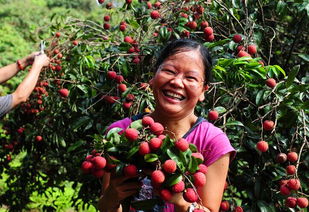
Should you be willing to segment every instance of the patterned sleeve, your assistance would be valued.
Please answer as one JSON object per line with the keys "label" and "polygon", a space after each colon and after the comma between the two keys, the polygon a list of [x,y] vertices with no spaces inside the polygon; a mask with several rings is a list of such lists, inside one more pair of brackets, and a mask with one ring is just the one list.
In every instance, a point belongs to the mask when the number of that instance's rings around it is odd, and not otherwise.
{"label": "patterned sleeve", "polygon": [[7,113],[12,109],[12,101],[13,97],[10,93],[9,95],[3,96],[0,97],[0,117],[1,117]]}

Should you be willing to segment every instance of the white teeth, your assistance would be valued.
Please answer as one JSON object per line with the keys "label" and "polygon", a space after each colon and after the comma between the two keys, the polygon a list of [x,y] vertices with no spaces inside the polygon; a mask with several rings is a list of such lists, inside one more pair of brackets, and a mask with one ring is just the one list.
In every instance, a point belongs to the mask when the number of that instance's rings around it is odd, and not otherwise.
{"label": "white teeth", "polygon": [[167,91],[166,92],[167,95],[172,97],[175,98],[181,99],[184,98],[180,95]]}

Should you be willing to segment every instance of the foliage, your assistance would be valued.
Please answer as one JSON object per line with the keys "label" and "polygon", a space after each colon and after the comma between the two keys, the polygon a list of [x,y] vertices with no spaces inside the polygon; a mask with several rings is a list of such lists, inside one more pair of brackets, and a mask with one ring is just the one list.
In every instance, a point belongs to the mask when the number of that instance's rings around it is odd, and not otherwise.
{"label": "foliage", "polygon": [[[26,204],[29,208],[30,196],[35,190],[39,195],[49,191],[49,187],[58,192],[65,181],[74,182],[71,187],[78,190],[78,195],[67,197],[72,199],[73,207],[79,208],[80,200],[89,205],[96,205],[100,190],[100,183],[95,177],[83,175],[79,170],[84,157],[93,149],[94,134],[103,134],[110,123],[121,118],[154,109],[154,101],[150,88],[145,84],[153,74],[153,61],[161,46],[173,38],[190,37],[202,42],[209,48],[214,60],[214,79],[206,95],[206,100],[197,107],[196,114],[206,117],[210,109],[218,110],[220,117],[214,123],[225,131],[238,152],[235,160],[231,163],[228,181],[229,185],[223,197],[231,203],[231,212],[237,204],[243,206],[245,211],[287,211],[285,204],[286,197],[280,194],[279,180],[297,178],[301,183],[301,190],[291,192],[292,197],[308,196],[308,187],[306,183],[308,176],[308,101],[309,79],[305,72],[308,53],[305,45],[308,39],[308,1],[213,1],[203,2],[181,1],[162,2],[159,8],[148,9],[145,1],[135,1],[131,4],[102,10],[100,19],[88,19],[68,17],[58,14],[51,16],[51,25],[45,28],[43,33],[39,33],[48,43],[47,54],[53,59],[50,67],[45,69],[37,86],[28,102],[17,108],[4,119],[2,134],[10,134],[1,138],[3,147],[0,151],[0,170],[11,177],[6,179],[6,184],[10,189],[1,194],[0,201],[14,211],[23,210]],[[241,44],[246,48],[252,43],[258,44],[258,52],[250,57],[237,57],[236,47]],[[287,153],[291,151],[298,152],[298,161],[279,163],[275,159],[278,153]],[[213,29],[216,37],[211,42],[204,33],[200,23],[206,20]],[[21,151],[27,153],[18,168],[11,167],[8,155],[14,159]],[[269,143],[268,151],[262,153],[256,149],[256,143],[263,139]],[[124,81],[109,80],[107,73],[112,70],[124,77]],[[275,128],[270,131],[263,130],[263,120],[274,120]],[[294,164],[298,171],[292,175],[286,175],[285,167],[290,164]],[[110,29],[104,29],[103,15],[111,15]],[[274,78],[278,84],[272,88],[265,86],[266,78]],[[157,9],[162,17],[153,20],[149,13]],[[240,34],[244,37],[240,44],[232,40],[234,34]],[[60,96],[58,92],[64,88],[69,90],[69,97]],[[128,87],[124,93],[117,88],[121,82]],[[125,31],[120,31],[120,21],[126,21]],[[198,28],[191,28],[188,22],[196,21]],[[123,41],[127,35],[133,39],[129,42]],[[43,141],[37,141],[35,136],[43,136]],[[128,98],[128,94],[133,94],[135,98]],[[107,1],[99,7],[106,7]],[[60,37],[54,36],[60,31]]]}

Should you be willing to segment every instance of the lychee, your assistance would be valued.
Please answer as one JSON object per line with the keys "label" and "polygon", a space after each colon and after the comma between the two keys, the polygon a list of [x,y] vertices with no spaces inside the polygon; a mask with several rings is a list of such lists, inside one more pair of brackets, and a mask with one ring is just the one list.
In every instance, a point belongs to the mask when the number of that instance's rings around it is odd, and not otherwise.
{"label": "lychee", "polygon": [[187,140],[183,138],[178,139],[175,143],[174,142],[176,148],[181,151],[184,152],[189,148],[189,144]]}
{"label": "lychee", "polygon": [[95,169],[93,170],[92,171],[92,175],[96,177],[96,178],[100,178],[104,175],[105,171],[102,169]]}
{"label": "lychee", "polygon": [[154,137],[156,138],[151,138],[149,142],[149,145],[152,151],[153,149],[154,151],[159,149],[161,146],[163,142],[160,138],[158,138]]}
{"label": "lychee", "polygon": [[172,197],[172,193],[167,189],[161,189],[159,193],[161,198],[165,201],[170,201]]}
{"label": "lychee", "polygon": [[151,182],[152,180],[155,184],[159,184],[164,182],[165,181],[165,177],[164,173],[160,170],[156,170],[152,172],[151,177]]}
{"label": "lychee", "polygon": [[236,43],[237,43],[241,42],[242,38],[243,37],[239,34],[235,34],[233,37],[233,41]]}
{"label": "lychee", "polygon": [[149,116],[144,116],[142,119],[142,125],[145,126],[149,126],[153,124],[154,122],[153,118]]}
{"label": "lychee", "polygon": [[191,202],[192,203],[197,201],[198,200],[198,196],[194,189],[192,188],[188,188],[184,191],[183,196],[183,197],[187,202]]}
{"label": "lychee", "polygon": [[133,177],[137,176],[137,168],[134,164],[130,164],[126,166],[123,168],[124,177],[125,176],[129,177]]}
{"label": "lychee", "polygon": [[290,208],[292,208],[296,207],[297,203],[297,199],[294,197],[288,197],[285,201],[285,205]]}
{"label": "lychee", "polygon": [[177,168],[177,165],[175,161],[171,159],[167,160],[166,160],[162,166],[163,170],[168,173],[171,174],[175,172]]}
{"label": "lychee", "polygon": [[65,98],[68,97],[69,93],[69,90],[65,88],[63,88],[58,91],[61,96]]}
{"label": "lychee", "polygon": [[299,179],[291,179],[287,182],[287,186],[292,190],[298,190],[299,189],[301,185]]}
{"label": "lychee", "polygon": [[222,201],[220,205],[220,209],[223,211],[228,211],[230,207],[230,205],[228,201]]}
{"label": "lychee", "polygon": [[150,153],[150,148],[148,142],[144,141],[145,142],[141,142],[139,146],[139,154],[143,156],[149,153]]}
{"label": "lychee", "polygon": [[273,121],[269,120],[265,120],[263,123],[263,129],[266,131],[270,131],[274,128],[274,124],[275,125]]}
{"label": "lychee", "polygon": [[133,141],[137,140],[139,132],[134,128],[129,128],[125,130],[125,136],[128,140]]}
{"label": "lychee", "polygon": [[288,165],[286,168],[286,172],[288,175],[292,175],[296,173],[296,167],[293,165]]}
{"label": "lychee", "polygon": [[206,177],[204,173],[200,172],[196,172],[193,176],[193,182],[196,187],[200,187],[204,185],[205,185],[206,181]]}
{"label": "lychee", "polygon": [[256,148],[261,152],[266,152],[268,149],[268,143],[265,141],[260,141],[256,144]]}
{"label": "lychee", "polygon": [[89,174],[92,169],[94,167],[92,162],[88,161],[84,161],[81,166],[81,168],[83,172],[83,173],[87,174],[88,172]]}
{"label": "lychee", "polygon": [[184,181],[181,180],[181,181],[172,186],[172,191],[176,193],[182,192],[185,188],[185,184]]}
{"label": "lychee", "polygon": [[198,167],[199,168],[198,171],[203,173],[206,174],[208,170],[208,167],[204,164],[199,164]]}
{"label": "lychee", "polygon": [[96,169],[103,169],[106,165],[106,160],[105,158],[100,156],[97,156],[93,158],[92,161]]}
{"label": "lychee", "polygon": [[307,208],[308,206],[308,199],[305,197],[299,197],[301,198],[297,198],[297,205],[301,208]]}
{"label": "lychee", "polygon": [[205,27],[203,31],[204,31],[204,34],[208,36],[212,34],[213,34],[213,30],[212,27]]}
{"label": "lychee", "polygon": [[156,10],[155,10],[151,12],[150,15],[152,19],[158,19],[160,17],[160,13]]}
{"label": "lychee", "polygon": [[287,158],[287,155],[284,153],[279,153],[276,157],[276,162],[281,163],[282,163],[286,162]]}
{"label": "lychee", "polygon": [[201,160],[203,163],[204,159],[203,155],[199,152],[195,152],[191,154],[193,155],[192,156],[196,158]]}
{"label": "lychee", "polygon": [[296,162],[298,159],[298,154],[295,152],[289,152],[287,155],[287,160],[291,162]]}
{"label": "lychee", "polygon": [[219,115],[217,111],[216,110],[213,110],[209,111],[208,115],[208,119],[212,121],[214,121],[218,119]]}
{"label": "lychee", "polygon": [[242,50],[238,52],[237,57],[251,57],[251,55],[247,52],[243,50]]}
{"label": "lychee", "polygon": [[128,87],[124,84],[120,84],[119,83],[118,88],[120,92],[125,92],[127,88]]}
{"label": "lychee", "polygon": [[290,195],[291,192],[289,188],[285,185],[281,185],[280,188],[280,194],[283,195]]}
{"label": "lychee", "polygon": [[156,135],[159,135],[163,133],[164,129],[163,125],[157,122],[153,122],[155,123],[151,124],[150,129],[150,131]]}
{"label": "lychee", "polygon": [[275,79],[271,78],[270,78],[265,81],[265,82],[268,87],[273,88],[277,85],[275,84],[277,84]]}
{"label": "lychee", "polygon": [[248,46],[248,53],[252,55],[252,54],[256,54],[257,52],[256,45],[252,44]]}

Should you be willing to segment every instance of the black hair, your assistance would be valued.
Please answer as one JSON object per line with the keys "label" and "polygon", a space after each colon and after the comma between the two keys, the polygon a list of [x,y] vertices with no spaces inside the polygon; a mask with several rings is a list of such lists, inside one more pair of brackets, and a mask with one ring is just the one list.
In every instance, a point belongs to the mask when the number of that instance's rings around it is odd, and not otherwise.
{"label": "black hair", "polygon": [[183,50],[194,50],[198,49],[202,57],[202,59],[204,66],[205,79],[204,84],[208,84],[211,80],[212,76],[211,72],[212,68],[212,60],[210,54],[208,50],[205,46],[198,42],[194,40],[190,39],[178,39],[176,40],[170,41],[161,51],[157,59],[155,66],[155,71],[157,71],[159,67],[165,60],[165,59],[182,51]]}

